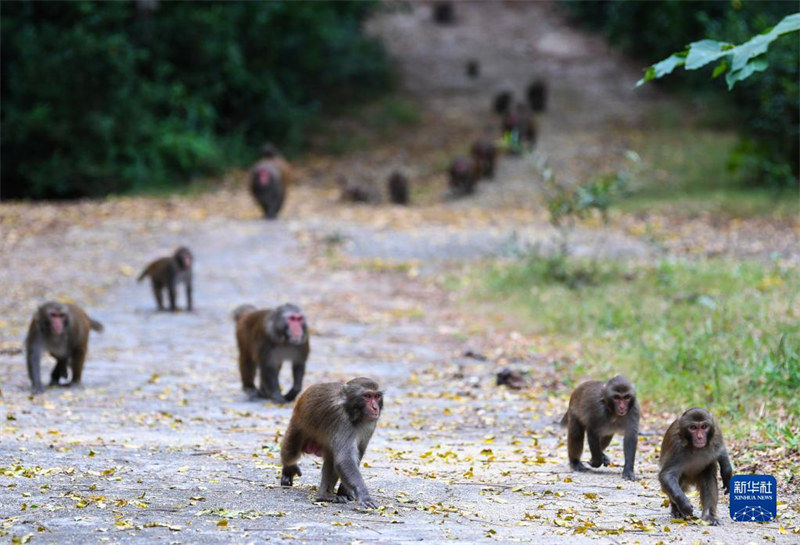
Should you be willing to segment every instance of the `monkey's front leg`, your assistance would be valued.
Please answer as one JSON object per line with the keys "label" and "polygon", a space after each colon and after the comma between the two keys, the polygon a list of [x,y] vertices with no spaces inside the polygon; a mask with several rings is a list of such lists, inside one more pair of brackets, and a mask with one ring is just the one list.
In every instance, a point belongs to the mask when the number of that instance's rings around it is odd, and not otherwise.
{"label": "monkey's front leg", "polygon": [[186,287],[187,307],[187,311],[193,311],[192,290],[192,279],[190,275],[186,282]]}
{"label": "monkey's front leg", "polygon": [[379,506],[371,498],[368,490],[359,470],[359,458],[358,451],[354,445],[339,445],[338,448],[334,446],[334,457],[336,471],[347,488],[353,492],[357,501],[364,507],[369,508],[376,508]]}
{"label": "monkey's front leg", "polygon": [[268,399],[276,403],[284,403],[287,401],[280,392],[278,379],[281,363],[273,361],[269,354],[264,354],[260,363],[260,371],[261,377],[260,382],[259,393],[261,397]]}
{"label": "monkey's front leg", "polygon": [[680,516],[678,517],[687,519],[694,518],[693,508],[680,486],[678,477],[672,473],[668,473],[660,476],[660,480],[662,488],[669,498],[671,503],[671,510],[674,517],[676,513]]}
{"label": "monkey's front leg", "polygon": [[300,360],[292,362],[293,380],[293,384],[291,389],[284,396],[286,401],[293,401],[302,389],[302,382],[304,377],[305,367],[305,359],[301,356],[296,356]]}
{"label": "monkey's front leg", "polygon": [[624,461],[624,466],[622,475],[625,480],[635,481],[637,480],[634,473],[634,464],[638,439],[638,424],[636,427],[632,426],[626,430],[623,441]]}

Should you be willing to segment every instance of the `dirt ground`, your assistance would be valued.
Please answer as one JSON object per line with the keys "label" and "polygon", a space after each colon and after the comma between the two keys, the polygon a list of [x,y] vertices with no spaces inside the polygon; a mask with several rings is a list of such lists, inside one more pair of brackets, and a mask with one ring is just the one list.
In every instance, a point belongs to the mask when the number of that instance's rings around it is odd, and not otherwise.
{"label": "dirt ground", "polygon": [[[262,221],[238,173],[231,173],[217,192],[164,199],[132,198],[64,204],[0,204],[0,401],[6,418],[0,434],[0,535],[12,542],[73,543],[440,542],[449,540],[554,543],[793,543],[800,531],[798,492],[782,489],[778,521],[765,524],[734,523],[727,517],[727,497],[721,498],[722,527],[671,521],[658,486],[656,452],[664,417],[644,414],[634,483],[621,480],[621,440],[615,439],[608,451],[614,466],[579,476],[568,471],[563,431],[556,426],[570,394],[555,376],[553,362],[562,356],[548,339],[497,329],[474,320],[443,286],[443,277],[484,256],[510,254],[528,245],[552,246],[555,238],[542,209],[538,178],[524,158],[502,158],[496,182],[481,185],[475,197],[455,201],[444,198],[443,165],[494,120],[488,108],[494,92],[508,86],[520,93],[530,77],[544,76],[552,88],[548,112],[542,116],[539,149],[565,180],[614,167],[637,131],[646,130],[645,111],[667,100],[649,89],[633,91],[639,68],[612,54],[601,40],[573,29],[548,3],[458,3],[458,25],[433,26],[427,5],[415,4],[383,13],[368,28],[383,38],[399,64],[405,96],[421,105],[422,122],[384,145],[337,158],[312,156],[298,165],[298,180],[278,221]],[[247,400],[239,385],[231,310],[243,302],[268,307],[288,301],[301,305],[310,320],[313,346],[304,385],[370,375],[384,387],[387,406],[361,470],[380,509],[313,503],[321,463],[309,456],[301,461],[303,476],[289,489],[279,487],[279,443],[292,407]],[[576,253],[642,260],[664,255],[728,254],[736,258],[765,258],[775,254],[789,262],[800,262],[799,225],[750,220],[721,225],[701,216],[678,224],[660,220],[664,243],[656,246],[641,236],[643,219],[617,219],[609,229],[582,227],[575,235]],[[74,299],[105,325],[105,334],[93,334],[82,387],[30,396],[21,342],[33,309],[47,299]],[[184,244],[195,251],[195,312],[156,313],[148,286],[134,282],[146,262]],[[379,179],[396,164],[406,164],[415,182],[416,205],[410,207],[345,205],[337,201],[334,180],[339,173],[367,172]],[[530,387],[518,392],[495,386],[495,373],[508,364],[531,369]],[[480,79],[467,79],[463,65],[471,56],[482,62]]]}

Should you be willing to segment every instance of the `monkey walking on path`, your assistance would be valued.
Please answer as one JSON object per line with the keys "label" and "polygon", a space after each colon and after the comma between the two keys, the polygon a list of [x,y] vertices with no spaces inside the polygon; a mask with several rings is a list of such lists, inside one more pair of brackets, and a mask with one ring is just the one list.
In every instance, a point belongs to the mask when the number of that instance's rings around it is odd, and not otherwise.
{"label": "monkey walking on path", "polygon": [[72,374],[70,385],[80,385],[85,358],[87,353],[89,333],[90,329],[101,333],[104,329],[101,323],[90,318],[82,308],[75,304],[51,302],[41,305],[33,316],[25,342],[28,374],[32,384],[32,392],[36,395],[45,391],[41,378],[41,356],[46,349],[56,360],[56,365],[52,371],[50,385],[58,385],[61,378],[67,379],[67,370],[70,369]]}
{"label": "monkey walking on path", "polygon": [[[365,507],[374,508],[378,506],[371,498],[360,471],[359,466],[380,417],[383,406],[383,395],[376,382],[368,378],[360,377],[351,380],[345,384],[337,383],[316,384],[309,387],[297,399],[288,428],[282,442],[281,453],[282,471],[281,486],[292,486],[294,477],[302,475],[297,463],[303,453],[323,456],[322,474],[316,501],[334,502],[339,503],[355,500]],[[333,490],[341,479],[338,491]]]}
{"label": "monkey walking on path", "polygon": [[[233,317],[236,324],[236,338],[239,351],[239,367],[243,388],[250,399],[263,398],[279,403],[293,400],[301,391],[306,364],[310,351],[308,328],[305,316],[300,308],[292,304],[287,303],[276,308],[259,310],[252,305],[242,305],[234,310]],[[290,360],[292,365],[293,381],[292,387],[285,395],[281,394],[278,379],[280,370],[285,360]],[[260,384],[256,389],[255,380],[257,371],[260,373]]]}
{"label": "monkey walking on path", "polygon": [[713,525],[719,525],[717,514],[718,493],[717,466],[720,470],[724,492],[729,494],[729,487],[732,474],[732,468],[720,428],[710,413],[700,408],[693,408],[686,411],[670,425],[663,438],[661,450],[659,481],[663,490],[669,498],[672,518],[694,518],[693,507],[684,493],[689,486],[693,485],[699,490],[702,509],[701,519]]}
{"label": "monkey walking on path", "polygon": [[591,454],[590,466],[596,468],[609,465],[610,461],[604,451],[608,446],[615,432],[623,431],[624,435],[623,444],[624,458],[623,479],[634,481],[634,463],[638,439],[639,411],[634,386],[625,376],[618,375],[607,382],[595,381],[584,382],[575,389],[570,398],[569,407],[560,424],[568,428],[567,446],[570,467],[575,471],[583,472],[589,470],[580,459],[582,453],[585,433]]}
{"label": "monkey walking on path", "polygon": [[186,291],[186,311],[192,311],[192,277],[193,255],[187,247],[179,247],[172,256],[158,259],[150,263],[136,280],[140,283],[146,276],[150,277],[153,292],[159,312],[164,310],[163,297],[163,291],[167,289],[169,301],[169,310],[173,312],[177,311],[176,302],[177,285],[184,283]]}

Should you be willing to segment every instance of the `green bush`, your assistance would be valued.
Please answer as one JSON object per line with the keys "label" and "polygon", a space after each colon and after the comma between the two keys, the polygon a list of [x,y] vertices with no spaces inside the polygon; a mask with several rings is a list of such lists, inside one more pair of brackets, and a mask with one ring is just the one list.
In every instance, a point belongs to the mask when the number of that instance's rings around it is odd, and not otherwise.
{"label": "green bush", "polygon": [[2,22],[2,198],[64,198],[102,195],[176,184],[253,158],[250,151],[266,140],[276,141],[289,153],[304,147],[306,126],[321,114],[334,111],[348,102],[368,98],[386,90],[391,82],[388,59],[379,43],[362,35],[361,24],[376,4],[371,2],[160,2],[150,11],[143,2],[3,2],[0,6]]}
{"label": "green bush", "polygon": [[[769,69],[740,83],[729,94],[723,81],[711,81],[707,73],[680,73],[679,77],[668,78],[663,84],[682,87],[695,92],[711,91],[722,101],[730,101],[741,125],[742,141],[731,156],[730,167],[742,168],[753,184],[774,187],[797,186],[800,164],[800,107],[797,101],[800,77],[800,46],[795,36],[788,36],[773,43],[768,52]],[[669,0],[642,2],[610,0],[602,2],[563,2],[564,6],[580,21],[603,32],[612,43],[648,64],[658,61],[683,48],[690,43],[704,38],[735,43],[740,43],[776,24],[785,16],[797,11],[797,3],[776,1],[684,2]]]}

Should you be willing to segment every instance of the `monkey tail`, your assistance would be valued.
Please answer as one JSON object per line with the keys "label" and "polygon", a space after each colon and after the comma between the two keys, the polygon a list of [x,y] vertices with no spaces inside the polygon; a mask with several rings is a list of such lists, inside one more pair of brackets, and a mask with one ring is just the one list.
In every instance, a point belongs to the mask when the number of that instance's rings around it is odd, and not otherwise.
{"label": "monkey tail", "polygon": [[568,420],[569,410],[568,412],[567,410],[560,421],[560,426],[565,427],[568,425]]}
{"label": "monkey tail", "polygon": [[94,320],[90,318],[89,320],[91,329],[98,332],[102,332],[104,331],[104,327],[102,323],[98,321]]}
{"label": "monkey tail", "polygon": [[244,304],[239,306],[233,311],[232,316],[234,322],[238,322],[238,321],[243,315],[253,311],[257,310],[255,306],[250,304]]}
{"label": "monkey tail", "polygon": [[141,282],[145,277],[149,275],[151,271],[150,270],[151,268],[149,264],[148,267],[145,268],[137,279],[137,282]]}

